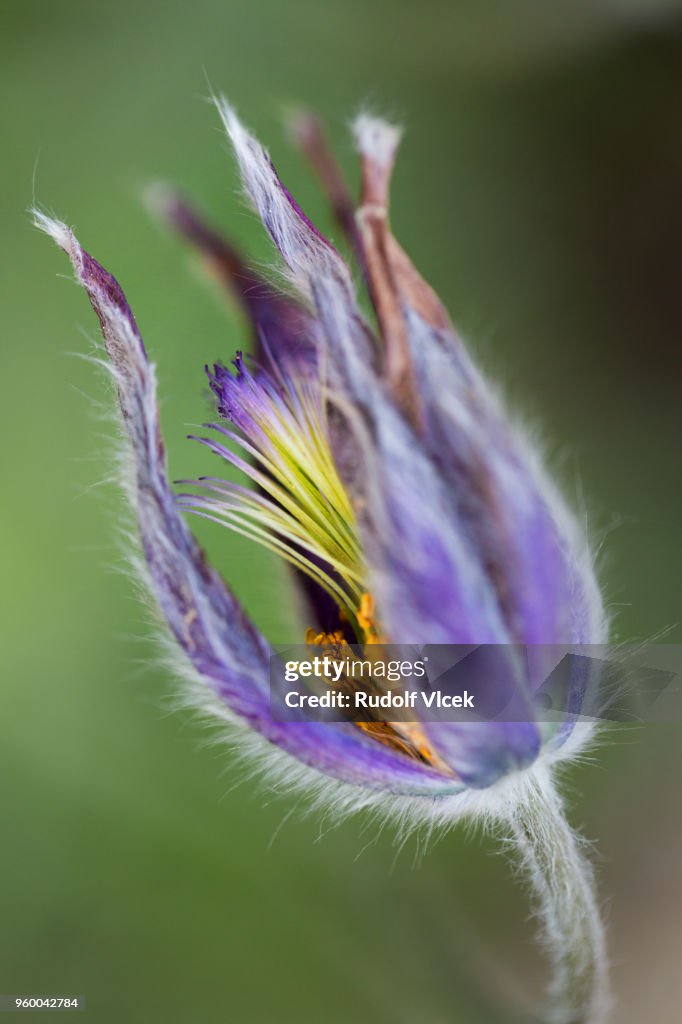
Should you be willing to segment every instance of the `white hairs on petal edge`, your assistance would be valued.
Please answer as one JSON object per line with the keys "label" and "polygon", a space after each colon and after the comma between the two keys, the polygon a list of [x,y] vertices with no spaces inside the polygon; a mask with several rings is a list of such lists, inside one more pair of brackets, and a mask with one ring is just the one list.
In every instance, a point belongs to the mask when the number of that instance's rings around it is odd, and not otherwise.
{"label": "white hairs on petal edge", "polygon": [[242,124],[233,108],[224,97],[218,97],[215,102],[236,156],[245,189],[290,272],[295,285],[309,296],[310,292],[309,281],[311,277],[328,276],[342,282],[350,291],[351,287],[350,275],[340,256],[293,204],[278,178],[266,151]]}

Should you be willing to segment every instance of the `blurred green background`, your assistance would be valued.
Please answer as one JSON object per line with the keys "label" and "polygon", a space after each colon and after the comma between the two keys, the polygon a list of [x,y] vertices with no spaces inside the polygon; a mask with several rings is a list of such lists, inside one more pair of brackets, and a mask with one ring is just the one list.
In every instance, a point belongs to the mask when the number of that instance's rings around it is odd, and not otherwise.
{"label": "blurred green background", "polygon": [[[162,178],[182,186],[260,262],[273,257],[238,195],[236,177],[206,93],[223,89],[269,145],[281,172],[308,212],[333,234],[323,202],[280,127],[283,104],[306,101],[325,117],[349,176],[356,174],[345,122],[363,104],[403,120],[408,128],[394,183],[395,231],[440,293],[483,364],[503,383],[513,403],[542,429],[558,474],[587,510],[617,637],[681,640],[680,303],[682,45],[680,4],[634,0],[476,2],[425,0],[131,2],[4,0],[0,14],[2,280],[3,646],[0,718],[0,992],[84,994],[95,1022],[405,1022],[464,1024],[523,1021],[545,978],[523,894],[495,843],[460,828],[424,854],[415,840],[399,851],[393,835],[370,820],[333,824],[303,816],[301,807],[239,778],[231,758],[189,714],[170,710],[177,685],[157,666],[148,623],[120,566],[115,534],[123,509],[115,488],[100,485],[111,473],[107,391],[94,368],[71,354],[90,352],[96,324],[61,255],[30,227],[25,211],[33,196],[77,227],[81,241],[122,280],[158,369],[173,475],[194,475],[211,463],[183,437],[206,413],[203,362],[228,358],[247,336],[240,317],[200,275],[186,251],[150,221],[139,198],[146,183]],[[677,1022],[682,996],[680,914],[680,726],[613,731],[604,747],[566,777],[572,819],[596,840],[601,889],[609,915],[619,1022]],[[291,639],[284,578],[265,556],[215,527],[198,533],[255,618],[277,640]]]}

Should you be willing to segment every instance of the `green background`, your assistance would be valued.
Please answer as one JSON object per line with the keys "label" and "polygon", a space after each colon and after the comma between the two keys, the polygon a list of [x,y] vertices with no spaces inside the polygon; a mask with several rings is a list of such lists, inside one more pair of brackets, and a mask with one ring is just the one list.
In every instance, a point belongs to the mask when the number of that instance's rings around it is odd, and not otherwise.
{"label": "green background", "polygon": [[[103,1022],[498,1022],[523,1020],[545,977],[523,894],[495,843],[461,827],[425,852],[414,839],[402,849],[369,818],[335,825],[304,814],[305,807],[240,778],[230,753],[191,714],[173,709],[178,686],[157,664],[148,621],[124,575],[116,536],[124,508],[112,486],[108,391],[94,367],[71,355],[91,352],[95,321],[62,256],[30,227],[25,211],[33,196],[76,227],[82,241],[123,282],[158,370],[173,476],[194,476],[211,463],[183,435],[207,414],[203,362],[229,358],[246,337],[245,326],[180,245],[149,219],[140,198],[146,183],[163,178],[181,185],[260,262],[273,259],[260,229],[238,196],[236,176],[206,93],[223,89],[268,144],[287,183],[320,226],[333,233],[322,200],[280,127],[283,105],[307,101],[325,117],[344,165],[356,181],[345,122],[362,104],[405,121],[407,132],[395,179],[393,221],[398,235],[442,296],[480,359],[542,435],[563,484],[586,508],[617,638],[681,640],[680,305],[682,35],[678,4],[635,1],[472,3],[433,0],[145,3],[4,1],[1,12],[2,244],[2,679],[0,695],[0,993],[84,993],[90,1021]],[[603,747],[566,777],[572,819],[597,841],[598,870],[610,925],[619,1022],[675,1022],[680,1000],[680,725],[612,731]],[[264,554],[215,527],[197,532],[258,623],[277,640],[292,640],[284,577]]]}

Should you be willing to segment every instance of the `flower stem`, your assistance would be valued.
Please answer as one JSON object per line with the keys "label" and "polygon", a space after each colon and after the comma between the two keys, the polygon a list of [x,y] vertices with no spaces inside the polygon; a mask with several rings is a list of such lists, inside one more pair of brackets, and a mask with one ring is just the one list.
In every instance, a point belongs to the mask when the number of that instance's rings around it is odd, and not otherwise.
{"label": "flower stem", "polygon": [[604,1024],[610,1005],[604,928],[597,901],[592,868],[581,849],[581,840],[571,828],[565,817],[562,802],[549,776],[529,778],[524,798],[510,811],[510,820],[516,844],[522,855],[525,870],[537,900],[537,910],[542,926],[542,939],[550,954],[554,970],[548,992],[549,1004],[545,1017],[547,1024]]}

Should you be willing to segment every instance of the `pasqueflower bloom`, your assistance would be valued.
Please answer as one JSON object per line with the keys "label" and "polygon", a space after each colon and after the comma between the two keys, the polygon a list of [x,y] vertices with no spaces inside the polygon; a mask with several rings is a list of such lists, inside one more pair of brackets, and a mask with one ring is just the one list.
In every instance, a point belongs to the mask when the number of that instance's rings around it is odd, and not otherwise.
{"label": "pasqueflower bloom", "polygon": [[290,286],[286,295],[263,280],[176,195],[162,194],[163,213],[196,245],[237,293],[251,317],[257,341],[255,358],[206,368],[219,416],[201,442],[251,480],[251,488],[215,476],[196,481],[191,493],[176,494],[167,479],[154,375],[134,316],[117,281],[83,249],[67,226],[37,213],[37,222],[66,251],[99,319],[115,384],[130,458],[128,484],[151,591],[195,685],[216,712],[244,728],[287,780],[310,787],[351,808],[370,805],[400,818],[446,822],[464,813],[485,813],[509,822],[540,894],[547,937],[557,962],[551,1013],[555,1020],[598,1020],[603,1008],[603,941],[588,872],[551,785],[551,765],[575,752],[584,737],[568,724],[551,734],[528,713],[527,721],[467,723],[425,722],[406,728],[383,723],[276,721],[269,709],[269,663],[273,651],[197,546],[181,512],[188,508],[269,547],[289,562],[308,602],[312,639],[427,644],[526,645],[531,671],[544,675],[541,644],[600,644],[607,638],[604,613],[585,537],[550,481],[532,445],[513,424],[456,334],[443,305],[396,241],[389,226],[387,193],[400,132],[384,122],[361,116],[354,128],[361,165],[361,197],[356,212],[314,120],[298,120],[298,139],[321,177],[368,286],[375,326],[362,314],[349,268],[335,247],[314,227],[279,179],[269,157],[223,100],[218,107],[237,156],[245,190],[276,247]]}

